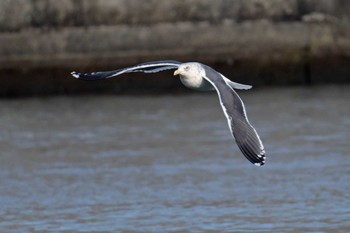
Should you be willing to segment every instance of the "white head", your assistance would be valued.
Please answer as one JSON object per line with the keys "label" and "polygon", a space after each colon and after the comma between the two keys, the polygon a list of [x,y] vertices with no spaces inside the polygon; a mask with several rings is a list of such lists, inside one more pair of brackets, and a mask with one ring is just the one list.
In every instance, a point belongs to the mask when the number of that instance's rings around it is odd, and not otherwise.
{"label": "white head", "polygon": [[205,79],[206,75],[205,69],[203,65],[199,63],[195,62],[187,62],[189,63],[184,63],[180,65],[178,69],[174,72],[174,75],[180,75],[180,79],[183,84],[187,87],[193,89],[201,91],[209,91],[214,90],[213,86]]}
{"label": "white head", "polygon": [[198,77],[201,77],[205,76],[205,72],[203,67],[200,63],[194,62],[187,62],[189,63],[185,63],[181,64],[177,70],[175,70],[174,75],[179,75],[183,77],[183,78],[192,79],[198,79]]}

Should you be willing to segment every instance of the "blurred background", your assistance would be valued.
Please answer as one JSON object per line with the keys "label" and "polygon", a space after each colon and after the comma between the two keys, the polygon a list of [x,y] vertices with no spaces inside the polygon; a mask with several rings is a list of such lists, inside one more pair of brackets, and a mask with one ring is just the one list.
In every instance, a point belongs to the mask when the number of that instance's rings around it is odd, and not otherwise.
{"label": "blurred background", "polygon": [[108,70],[151,60],[172,59],[183,61],[199,61],[209,64],[235,80],[260,86],[265,85],[298,85],[328,83],[349,83],[350,45],[349,17],[350,3],[346,0],[244,0],[191,0],[181,1],[169,0],[165,1],[113,0],[57,0],[2,0],[0,4],[0,74],[3,80],[0,90],[0,96],[6,97],[19,96],[76,93],[148,93],[176,91],[180,86],[176,80],[170,78],[168,74],[155,74],[154,77],[165,77],[157,79],[128,78],[99,83],[90,83],[76,82],[68,77],[71,70],[85,71]]}
{"label": "blurred background", "polygon": [[[0,0],[0,232],[210,232],[350,232],[350,107],[350,0],[67,0]],[[266,165],[260,168],[249,163],[238,149],[231,135],[215,92],[204,93],[188,90],[168,71],[152,74],[137,73],[94,82],[81,81],[69,76],[72,70],[83,72],[115,69],[143,62],[173,58],[179,61],[200,61],[216,69],[234,81],[253,85],[253,90],[237,92],[244,101],[249,119],[263,141],[267,157]]]}

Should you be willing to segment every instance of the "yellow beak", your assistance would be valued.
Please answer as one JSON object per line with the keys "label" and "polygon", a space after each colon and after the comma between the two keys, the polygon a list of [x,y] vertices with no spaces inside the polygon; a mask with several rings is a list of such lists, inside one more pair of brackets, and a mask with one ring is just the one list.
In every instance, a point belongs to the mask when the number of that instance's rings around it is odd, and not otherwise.
{"label": "yellow beak", "polygon": [[174,76],[181,74],[180,73],[180,71],[178,69],[174,71]]}

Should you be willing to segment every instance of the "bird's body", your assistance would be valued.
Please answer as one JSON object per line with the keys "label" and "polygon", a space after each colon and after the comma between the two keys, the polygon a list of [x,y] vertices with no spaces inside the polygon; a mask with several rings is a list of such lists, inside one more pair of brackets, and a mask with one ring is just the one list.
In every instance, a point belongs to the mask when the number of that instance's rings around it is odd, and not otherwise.
{"label": "bird's body", "polygon": [[200,76],[196,77],[188,77],[181,75],[180,76],[180,80],[185,87],[198,91],[214,91],[215,89],[209,82]]}
{"label": "bird's body", "polygon": [[[200,73],[202,72],[194,72],[193,74],[183,75],[180,74],[182,73],[179,73],[180,79],[183,85],[191,89],[199,91],[214,91],[215,89],[212,84],[205,79],[203,78],[203,74]],[[194,66],[200,66],[200,63],[196,63],[192,62],[194,63],[188,63],[189,65]]]}
{"label": "bird's body", "polygon": [[258,166],[264,165],[265,161],[265,152],[264,147],[256,131],[249,122],[243,102],[234,89],[250,89],[251,85],[246,85],[233,82],[221,74],[210,67],[200,63],[196,62],[181,63],[176,61],[169,61],[157,61],[144,63],[123,69],[112,71],[87,73],[83,74],[75,72],[70,73],[77,78],[87,80],[95,80],[113,77],[125,73],[136,72],[153,73],[170,69],[176,69],[173,75],[179,75],[182,83],[188,88],[200,91],[211,91],[216,90],[225,116],[226,116],[231,134],[235,139],[238,146],[241,151],[249,161]]}

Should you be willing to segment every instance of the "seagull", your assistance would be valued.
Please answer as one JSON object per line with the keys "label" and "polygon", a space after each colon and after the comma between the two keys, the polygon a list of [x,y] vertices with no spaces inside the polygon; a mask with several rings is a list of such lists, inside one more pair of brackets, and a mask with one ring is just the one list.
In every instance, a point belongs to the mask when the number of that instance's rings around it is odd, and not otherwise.
{"label": "seagull", "polygon": [[234,89],[243,90],[249,89],[253,86],[233,82],[220,73],[208,66],[197,62],[189,62],[183,63],[172,60],[162,60],[144,63],[133,66],[111,71],[107,71],[87,73],[71,72],[72,76],[78,79],[87,80],[96,80],[109,78],[127,73],[135,72],[154,73],[166,70],[175,69],[174,76],[178,74],[183,85],[191,89],[202,91],[216,91],[218,95],[220,104],[226,117],[231,134],[234,138],[240,150],[249,161],[255,165],[260,166],[265,165],[265,151],[261,140],[255,129],[250,123],[248,119],[244,103]]}

